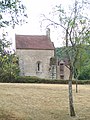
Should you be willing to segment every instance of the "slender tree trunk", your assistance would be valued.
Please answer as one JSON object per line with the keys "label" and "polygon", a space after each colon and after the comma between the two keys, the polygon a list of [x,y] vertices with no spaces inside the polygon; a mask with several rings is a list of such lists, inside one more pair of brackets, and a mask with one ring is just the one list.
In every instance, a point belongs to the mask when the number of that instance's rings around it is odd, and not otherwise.
{"label": "slender tree trunk", "polygon": [[76,93],[78,93],[78,77],[79,75],[76,69],[75,68],[75,73],[76,77],[75,75],[76,85]]}
{"label": "slender tree trunk", "polygon": [[76,93],[78,93],[78,82],[77,81],[78,79],[76,77]]}
{"label": "slender tree trunk", "polygon": [[70,70],[69,85],[69,102],[70,112],[70,116],[75,116],[74,105],[73,104],[73,100],[72,87],[72,71]]}

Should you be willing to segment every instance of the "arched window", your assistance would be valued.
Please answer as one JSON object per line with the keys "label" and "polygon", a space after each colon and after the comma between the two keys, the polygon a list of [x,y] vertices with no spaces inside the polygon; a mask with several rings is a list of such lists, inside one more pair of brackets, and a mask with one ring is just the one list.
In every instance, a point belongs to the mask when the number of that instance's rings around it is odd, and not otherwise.
{"label": "arched window", "polygon": [[38,72],[42,72],[42,62],[41,61],[37,61],[36,66],[36,71]]}

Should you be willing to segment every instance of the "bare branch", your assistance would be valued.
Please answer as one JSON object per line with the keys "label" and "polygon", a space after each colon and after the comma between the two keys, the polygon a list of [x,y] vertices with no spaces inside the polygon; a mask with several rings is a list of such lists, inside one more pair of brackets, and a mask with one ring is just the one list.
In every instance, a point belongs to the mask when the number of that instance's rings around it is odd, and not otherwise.
{"label": "bare branch", "polygon": [[67,29],[63,26],[63,25],[52,20],[48,18],[43,14],[43,17],[46,18],[41,21],[47,21],[51,22],[51,25],[55,25],[54,24],[61,27],[65,30]]}

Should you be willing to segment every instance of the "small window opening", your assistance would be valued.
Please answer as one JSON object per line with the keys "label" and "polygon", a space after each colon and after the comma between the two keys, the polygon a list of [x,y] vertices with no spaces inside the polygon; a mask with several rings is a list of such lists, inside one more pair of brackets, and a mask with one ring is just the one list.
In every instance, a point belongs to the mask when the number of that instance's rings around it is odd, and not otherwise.
{"label": "small window opening", "polygon": [[37,66],[36,71],[38,72],[42,72],[42,62],[40,61],[39,60],[36,64],[36,68]]}
{"label": "small window opening", "polygon": [[40,71],[40,63],[37,63],[37,70]]}

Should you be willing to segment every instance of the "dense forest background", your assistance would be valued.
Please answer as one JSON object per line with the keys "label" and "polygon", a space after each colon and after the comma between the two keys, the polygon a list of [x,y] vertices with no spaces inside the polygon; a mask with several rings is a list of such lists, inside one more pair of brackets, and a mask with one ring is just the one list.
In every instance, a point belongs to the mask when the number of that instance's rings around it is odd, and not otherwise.
{"label": "dense forest background", "polygon": [[[78,57],[79,59],[78,58],[78,62],[77,69],[78,67],[77,73],[79,70],[79,74],[78,79],[85,80],[89,79],[88,80],[90,79],[90,45],[84,47],[84,51],[81,51],[81,52]],[[56,55],[58,58],[63,60],[67,58],[66,52],[65,49],[66,51],[65,47],[59,47],[61,48],[56,48]]]}

